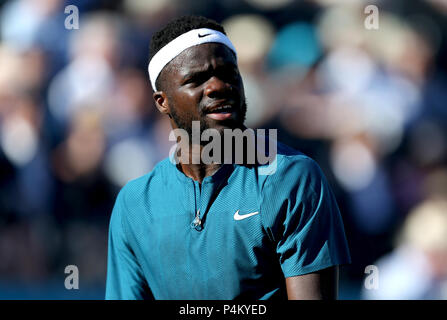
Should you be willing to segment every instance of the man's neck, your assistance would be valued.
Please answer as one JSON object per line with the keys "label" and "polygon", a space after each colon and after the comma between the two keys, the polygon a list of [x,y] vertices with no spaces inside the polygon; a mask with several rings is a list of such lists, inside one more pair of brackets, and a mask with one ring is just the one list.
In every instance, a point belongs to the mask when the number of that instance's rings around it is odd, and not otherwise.
{"label": "man's neck", "polygon": [[[211,176],[221,168],[225,157],[220,159],[220,163],[204,163],[201,158],[202,152],[204,145],[188,145],[188,153],[182,155],[177,166],[185,175],[201,183],[206,176]],[[225,151],[224,142],[224,137],[222,134],[221,139],[221,147],[222,149],[220,154],[224,155]],[[234,162],[235,152],[233,145],[231,164]],[[247,129],[243,124],[239,129],[243,130]],[[181,145],[179,150],[176,151],[181,151]],[[245,153],[248,150],[244,150]]]}
{"label": "man's neck", "polygon": [[184,174],[189,177],[199,182],[201,184],[204,179],[204,178],[208,176],[212,176],[222,165],[223,164],[185,164],[179,163],[179,167]]}

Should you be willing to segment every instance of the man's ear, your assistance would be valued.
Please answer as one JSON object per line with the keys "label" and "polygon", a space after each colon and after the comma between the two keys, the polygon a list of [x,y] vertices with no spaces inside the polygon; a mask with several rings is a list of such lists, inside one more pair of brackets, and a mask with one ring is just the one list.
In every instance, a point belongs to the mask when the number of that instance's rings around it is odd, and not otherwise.
{"label": "man's ear", "polygon": [[166,93],[162,91],[157,91],[153,93],[153,96],[156,106],[161,113],[164,114],[170,115],[170,112],[168,99]]}

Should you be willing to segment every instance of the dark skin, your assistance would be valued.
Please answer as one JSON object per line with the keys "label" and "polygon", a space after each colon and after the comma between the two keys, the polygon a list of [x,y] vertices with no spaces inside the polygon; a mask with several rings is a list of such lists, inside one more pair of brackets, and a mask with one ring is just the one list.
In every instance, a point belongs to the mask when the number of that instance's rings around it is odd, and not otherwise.
{"label": "dark skin", "polygon": [[[159,77],[160,90],[152,94],[159,112],[169,115],[172,129],[181,128],[191,133],[191,121],[200,121],[201,132],[208,128],[214,128],[221,132],[225,129],[245,128],[244,123],[246,110],[244,89],[242,79],[238,70],[236,58],[229,48],[221,44],[215,43],[208,43],[188,48],[181,53],[164,68]],[[308,274],[285,278],[288,298],[292,300],[336,299],[338,290],[338,267],[333,267]],[[187,176],[201,183],[205,177],[213,175],[220,168],[221,164],[192,164],[190,160],[188,165],[180,162],[180,169]],[[231,117],[227,119],[216,119],[210,114],[213,108],[222,105],[232,105]],[[201,152],[202,145],[197,148],[190,148],[190,158],[191,160],[194,152]]]}
{"label": "dark skin", "polygon": [[[168,64],[159,76],[162,84],[162,90],[154,93],[153,97],[160,112],[169,115],[172,129],[180,128],[185,130],[191,135],[191,121],[200,121],[201,131],[210,128],[218,129],[221,133],[224,129],[244,128],[243,123],[245,116],[245,96],[242,81],[234,54],[227,47],[219,44],[210,43],[193,47],[185,50]],[[203,164],[192,164],[190,160],[188,164],[180,163],[181,169],[185,175],[201,183],[205,177],[213,174],[222,165],[218,164],[207,165]],[[217,121],[208,117],[206,111],[210,108],[220,104],[231,104],[234,108],[232,120]],[[203,145],[198,148],[190,148],[190,153],[200,152]]]}

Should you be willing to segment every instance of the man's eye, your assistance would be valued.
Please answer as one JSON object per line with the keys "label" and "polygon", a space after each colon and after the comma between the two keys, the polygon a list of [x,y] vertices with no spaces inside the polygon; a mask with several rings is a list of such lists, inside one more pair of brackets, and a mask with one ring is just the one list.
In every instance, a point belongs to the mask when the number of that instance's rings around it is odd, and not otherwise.
{"label": "man's eye", "polygon": [[184,84],[189,84],[194,82],[195,81],[193,77],[190,77],[192,78],[187,78],[189,79],[185,80]]}
{"label": "man's eye", "polygon": [[238,78],[238,73],[230,71],[228,72],[226,72],[223,76],[223,77],[226,81],[235,82]]}
{"label": "man's eye", "polygon": [[204,75],[195,75],[189,78],[185,81],[185,84],[200,84],[204,79]]}

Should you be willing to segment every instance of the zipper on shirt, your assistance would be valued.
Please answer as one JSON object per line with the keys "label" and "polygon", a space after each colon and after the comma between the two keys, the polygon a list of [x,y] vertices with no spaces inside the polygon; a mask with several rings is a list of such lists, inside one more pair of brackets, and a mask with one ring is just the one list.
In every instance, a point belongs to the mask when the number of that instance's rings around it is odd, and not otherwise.
{"label": "zipper on shirt", "polygon": [[[201,199],[201,191],[199,185],[198,187],[198,182],[193,182],[194,186],[195,207],[195,216],[193,221],[191,224],[191,228],[193,228],[197,231],[201,231],[203,229],[202,222],[200,215]],[[199,193],[197,197],[197,192]]]}
{"label": "zipper on shirt", "polygon": [[196,230],[200,231],[202,229],[200,215],[200,209],[199,209],[196,214],[195,218],[192,224],[192,225]]}

